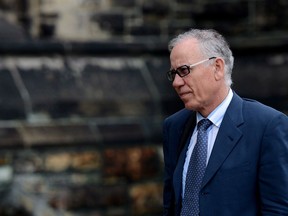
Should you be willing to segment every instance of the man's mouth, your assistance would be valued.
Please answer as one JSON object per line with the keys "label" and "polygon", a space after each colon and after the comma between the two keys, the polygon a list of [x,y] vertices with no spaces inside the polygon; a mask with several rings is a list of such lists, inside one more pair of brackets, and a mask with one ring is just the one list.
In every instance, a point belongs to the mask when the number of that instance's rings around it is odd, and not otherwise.
{"label": "man's mouth", "polygon": [[186,96],[191,93],[189,92],[183,92],[178,94],[181,98]]}

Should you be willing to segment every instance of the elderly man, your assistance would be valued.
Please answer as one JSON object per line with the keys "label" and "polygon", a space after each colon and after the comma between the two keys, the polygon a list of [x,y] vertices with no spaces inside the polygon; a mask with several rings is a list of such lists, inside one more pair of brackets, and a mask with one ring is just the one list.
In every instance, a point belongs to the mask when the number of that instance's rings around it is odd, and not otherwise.
{"label": "elderly man", "polygon": [[288,215],[288,116],[272,108],[253,100],[240,98],[231,88],[232,81],[231,77],[234,58],[226,40],[217,32],[213,30],[203,30],[193,29],[174,38],[169,44],[171,68],[167,75],[172,85],[186,107],[165,120],[163,130],[164,141],[163,146],[165,169],[163,203],[164,201],[164,215],[172,215],[190,216],[195,215],[212,216],[227,216]]}

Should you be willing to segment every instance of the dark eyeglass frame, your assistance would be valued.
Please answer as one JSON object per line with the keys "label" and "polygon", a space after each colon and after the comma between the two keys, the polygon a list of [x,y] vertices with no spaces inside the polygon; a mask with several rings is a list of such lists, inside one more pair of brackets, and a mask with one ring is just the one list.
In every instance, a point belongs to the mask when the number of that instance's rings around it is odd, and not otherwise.
{"label": "dark eyeglass frame", "polygon": [[180,77],[184,77],[187,76],[191,71],[189,70],[193,67],[203,63],[212,59],[218,58],[216,57],[211,57],[207,59],[205,59],[203,60],[193,64],[189,65],[183,65],[179,67],[176,69],[171,69],[171,70],[167,72],[167,77],[169,81],[173,82],[175,78],[175,77],[177,73]]}

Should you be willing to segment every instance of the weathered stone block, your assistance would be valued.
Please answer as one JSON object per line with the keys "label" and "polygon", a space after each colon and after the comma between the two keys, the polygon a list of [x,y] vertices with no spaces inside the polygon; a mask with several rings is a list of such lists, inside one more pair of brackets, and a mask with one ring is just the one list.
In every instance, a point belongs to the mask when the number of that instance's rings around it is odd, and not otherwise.
{"label": "weathered stone block", "polygon": [[106,31],[108,31],[112,34],[123,34],[124,32],[125,27],[124,22],[124,14],[110,12],[108,13],[98,13],[93,15],[92,20],[97,23],[100,27],[102,29]]}
{"label": "weathered stone block", "polygon": [[147,1],[143,1],[142,10],[143,13],[147,20],[147,15],[151,16],[151,15],[159,17],[157,18],[165,17],[170,11],[169,5],[167,1],[161,0],[155,1],[149,0],[145,0]]}
{"label": "weathered stone block", "polygon": [[157,183],[147,183],[145,184],[138,184],[131,187],[129,193],[131,197],[132,201],[132,215],[160,215],[162,212],[162,185]]}
{"label": "weathered stone block", "polygon": [[125,205],[127,202],[128,197],[127,196],[127,189],[124,185],[115,186],[111,185],[107,186],[101,185],[103,186],[93,186],[71,187],[65,191],[61,190],[54,190],[49,202],[52,207],[56,209],[65,209],[70,211],[74,211],[84,209],[95,209],[99,208],[108,209],[109,207]]}
{"label": "weathered stone block", "polygon": [[122,143],[129,142],[142,141],[146,139],[144,128],[142,128],[140,124],[135,123],[127,124],[121,123],[117,123],[119,124],[101,125],[98,126],[99,132],[104,143]]}
{"label": "weathered stone block", "polygon": [[0,77],[0,99],[1,97],[0,104],[0,119],[5,120],[10,120],[14,118],[20,119],[24,119],[25,117],[25,111],[24,104],[21,97],[19,90],[16,85],[15,81],[16,77],[14,77],[14,80],[12,75],[14,71],[11,71],[15,68],[9,68],[3,67],[3,61],[1,58]]}
{"label": "weathered stone block", "polygon": [[55,172],[71,170],[81,171],[81,172],[94,170],[99,169],[100,163],[101,163],[101,159],[99,153],[94,151],[91,151],[87,152],[62,152],[58,153],[52,152],[46,156],[45,163],[45,167],[46,171],[50,171]]}
{"label": "weathered stone block", "polygon": [[[2,127],[0,127],[0,146],[3,147],[21,146],[23,146],[23,140],[20,133],[18,131],[15,127],[10,127],[8,126],[4,123],[6,126],[6,127],[2,125]],[[15,117],[14,115],[13,119]]]}
{"label": "weathered stone block", "polygon": [[133,181],[156,177],[160,171],[158,151],[154,148],[148,147],[143,147],[141,148],[114,149],[107,149],[104,151],[103,162],[103,170],[105,178],[122,178]]}
{"label": "weathered stone block", "polygon": [[121,2],[118,0],[111,0],[112,7],[115,6],[128,7],[128,8],[137,6],[136,3],[137,5],[137,0],[122,0]]}
{"label": "weathered stone block", "polygon": [[142,25],[136,26],[132,26],[130,29],[130,34],[134,36],[144,36],[155,35],[159,35],[161,32],[160,26],[154,23],[145,23]]}
{"label": "weathered stone block", "polygon": [[21,150],[23,151],[19,151],[14,155],[13,160],[14,169],[16,173],[32,173],[39,172],[44,170],[44,159],[43,155],[33,151],[29,150]]}
{"label": "weathered stone block", "polygon": [[59,125],[55,124],[41,125],[28,125],[24,127],[19,128],[19,132],[21,135],[25,144],[29,146],[34,145],[42,146],[45,145],[62,145],[82,143],[91,143],[98,142],[100,138],[98,133],[94,132],[92,127],[86,124],[75,124],[77,125],[69,124]]}

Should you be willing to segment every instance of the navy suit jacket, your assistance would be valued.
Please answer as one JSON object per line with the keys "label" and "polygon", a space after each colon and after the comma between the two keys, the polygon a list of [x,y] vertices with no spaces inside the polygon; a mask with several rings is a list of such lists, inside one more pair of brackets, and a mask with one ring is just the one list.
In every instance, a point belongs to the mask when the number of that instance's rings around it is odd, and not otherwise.
{"label": "navy suit jacket", "polygon": [[[288,117],[282,113],[253,100],[241,99],[235,92],[232,100],[225,114],[215,141],[214,145],[206,170],[203,180],[200,193],[200,215],[207,216],[254,216],[259,215],[268,216],[277,215],[288,215]],[[182,194],[182,172],[186,154],[190,139],[192,133],[196,123],[195,112],[184,109],[165,119],[163,130],[164,135],[163,146],[165,168],[163,197],[164,215],[180,215]]]}

